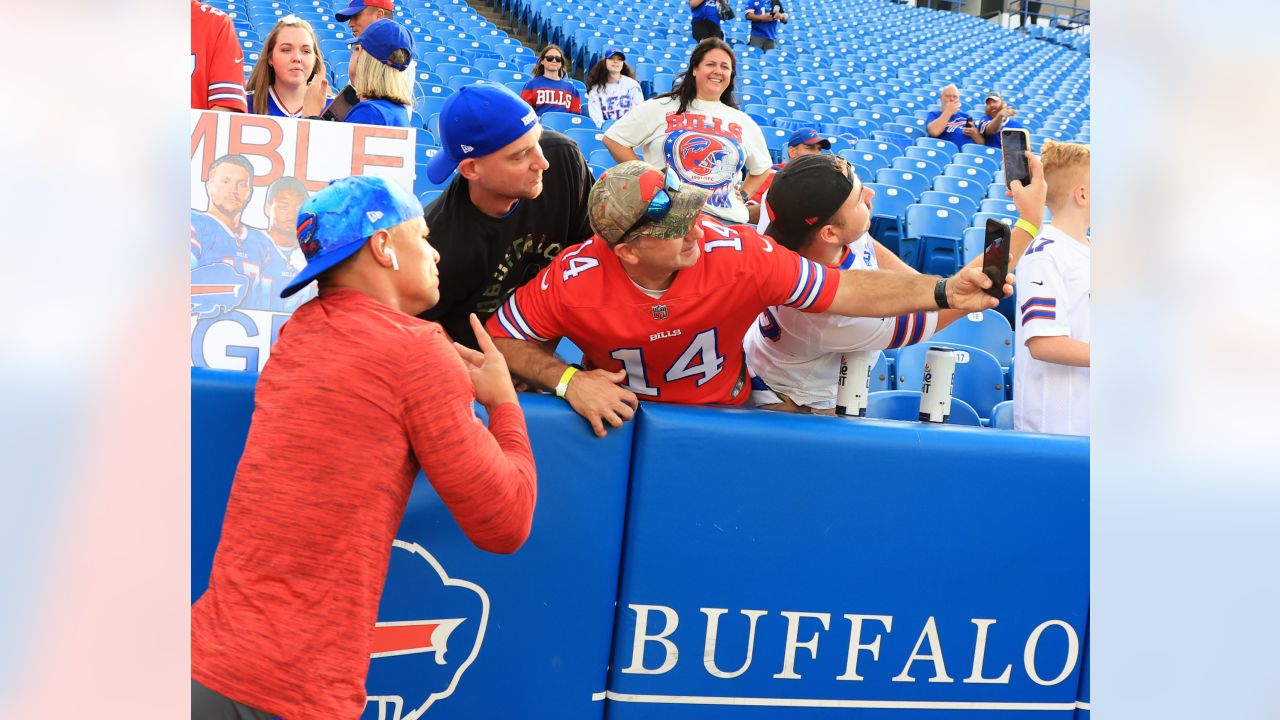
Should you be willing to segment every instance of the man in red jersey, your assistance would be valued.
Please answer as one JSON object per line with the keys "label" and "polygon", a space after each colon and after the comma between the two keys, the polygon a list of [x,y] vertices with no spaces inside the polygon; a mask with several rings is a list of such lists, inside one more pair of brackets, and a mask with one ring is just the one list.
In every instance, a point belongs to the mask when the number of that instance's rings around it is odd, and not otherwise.
{"label": "man in red jersey", "polygon": [[242,52],[236,37],[231,19],[223,12],[209,5],[191,0],[191,108],[196,109],[208,109],[241,112],[248,112],[244,87],[245,77]]}
{"label": "man in red jersey", "polygon": [[[513,294],[487,322],[514,375],[536,388],[553,390],[589,421],[597,436],[605,435],[605,422],[617,428],[633,415],[639,398],[687,404],[745,404],[750,394],[742,345],[743,335],[766,306],[783,305],[804,311],[880,317],[947,307],[973,312],[996,306],[997,301],[982,290],[992,284],[978,269],[964,269],[952,278],[876,271],[841,271],[810,261],[760,235],[750,226],[726,226],[699,214],[707,193],[639,161],[628,161],[609,170],[594,184],[587,204],[594,237],[564,250],[543,272]],[[541,346],[565,336],[582,349],[589,372],[570,367]],[[1008,277],[1004,296],[1013,291]]]}
{"label": "man in red jersey", "polygon": [[[437,254],[430,244],[420,202],[397,185],[376,177],[350,177],[331,184],[304,203],[298,215],[297,236],[308,264],[280,294],[286,298],[317,279],[320,295],[299,307],[285,325],[256,386],[254,415],[230,496],[208,589],[191,609],[192,719],[285,717],[289,720],[356,720],[363,711],[373,631],[393,541],[417,472],[422,469],[466,535],[482,550],[513,553],[529,535],[536,496],[536,474],[523,416],[503,358],[472,316],[481,352],[452,345],[439,325],[414,317],[438,301]],[[489,428],[476,419],[471,403],[478,400],[489,412]]]}

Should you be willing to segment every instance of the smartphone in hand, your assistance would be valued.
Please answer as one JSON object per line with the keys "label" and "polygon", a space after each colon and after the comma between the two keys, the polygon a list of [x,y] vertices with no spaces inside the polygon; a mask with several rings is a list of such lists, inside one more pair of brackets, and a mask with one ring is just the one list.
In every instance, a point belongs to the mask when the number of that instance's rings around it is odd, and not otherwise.
{"label": "smartphone in hand", "polygon": [[1027,130],[1020,128],[1009,128],[1000,130],[1006,187],[1010,187],[1014,179],[1020,180],[1024,186],[1030,183],[1030,176],[1028,162],[1024,153],[1029,147],[1029,135]]}
{"label": "smartphone in hand", "polygon": [[998,220],[989,218],[986,223],[983,263],[983,272],[992,282],[992,286],[985,291],[989,295],[998,299],[1003,299],[1003,289],[1008,272],[1010,256],[1010,228]]}
{"label": "smartphone in hand", "polygon": [[355,90],[351,85],[347,85],[333,100],[322,114],[322,119],[333,121],[343,121],[346,115],[354,105],[358,104],[360,100]]}

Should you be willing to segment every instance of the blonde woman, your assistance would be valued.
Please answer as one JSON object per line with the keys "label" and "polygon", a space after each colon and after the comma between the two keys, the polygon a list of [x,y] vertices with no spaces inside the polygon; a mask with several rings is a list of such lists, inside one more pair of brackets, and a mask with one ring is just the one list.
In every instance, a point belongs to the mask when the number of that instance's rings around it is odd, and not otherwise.
{"label": "blonde woman", "polygon": [[246,84],[248,108],[251,113],[282,117],[308,117],[321,114],[327,102],[328,88],[323,59],[314,30],[308,22],[294,15],[289,15],[280,19],[267,36],[261,58],[252,71]]}
{"label": "blonde woman", "polygon": [[410,108],[413,102],[410,80],[405,70],[413,59],[414,41],[405,27],[395,21],[383,19],[370,24],[351,44],[353,51],[350,81],[360,100],[345,116],[344,121],[363,124],[410,127]]}

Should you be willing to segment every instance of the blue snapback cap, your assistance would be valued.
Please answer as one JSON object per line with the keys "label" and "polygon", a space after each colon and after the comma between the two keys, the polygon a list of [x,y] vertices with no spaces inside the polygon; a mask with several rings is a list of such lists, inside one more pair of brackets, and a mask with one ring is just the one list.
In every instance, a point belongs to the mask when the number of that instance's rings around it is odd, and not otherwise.
{"label": "blue snapback cap", "polygon": [[415,43],[408,29],[399,23],[388,19],[379,19],[364,29],[360,36],[348,41],[348,45],[360,45],[365,52],[380,62],[398,70],[405,70],[409,64],[397,64],[390,61],[391,54],[396,50],[403,49],[407,51],[411,62],[415,49]]}
{"label": "blue snapback cap", "polygon": [[830,149],[832,143],[827,138],[821,137],[815,129],[810,127],[806,127],[799,130],[792,134],[787,145],[793,147],[801,144],[812,145],[816,144],[820,145],[822,149]]}
{"label": "blue snapback cap", "polygon": [[496,151],[524,135],[538,123],[537,114],[530,105],[505,86],[485,81],[480,81],[464,86],[447,98],[439,114],[439,126],[441,150],[430,159],[427,165],[428,178],[434,183],[443,183],[463,159],[483,157]]}
{"label": "blue snapback cap", "polygon": [[423,209],[418,199],[394,182],[374,176],[353,176],[333,181],[305,202],[299,210],[296,232],[300,247],[307,261],[306,267],[280,293],[280,298],[287,298],[339,263],[352,255],[377,231],[390,228],[413,218],[423,216]]}
{"label": "blue snapback cap", "polygon": [[625,53],[618,47],[609,47],[604,51],[603,58],[607,59],[612,57],[616,55],[622,56],[622,58],[625,62]]}

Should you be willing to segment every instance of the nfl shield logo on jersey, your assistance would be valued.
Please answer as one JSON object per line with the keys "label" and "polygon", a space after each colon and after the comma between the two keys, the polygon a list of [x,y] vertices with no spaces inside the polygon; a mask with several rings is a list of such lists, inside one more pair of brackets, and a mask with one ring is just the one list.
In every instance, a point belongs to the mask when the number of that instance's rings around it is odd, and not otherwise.
{"label": "nfl shield logo on jersey", "polygon": [[652,306],[652,315],[655,320],[662,320],[666,318],[668,313],[668,309],[666,305],[658,305]]}

